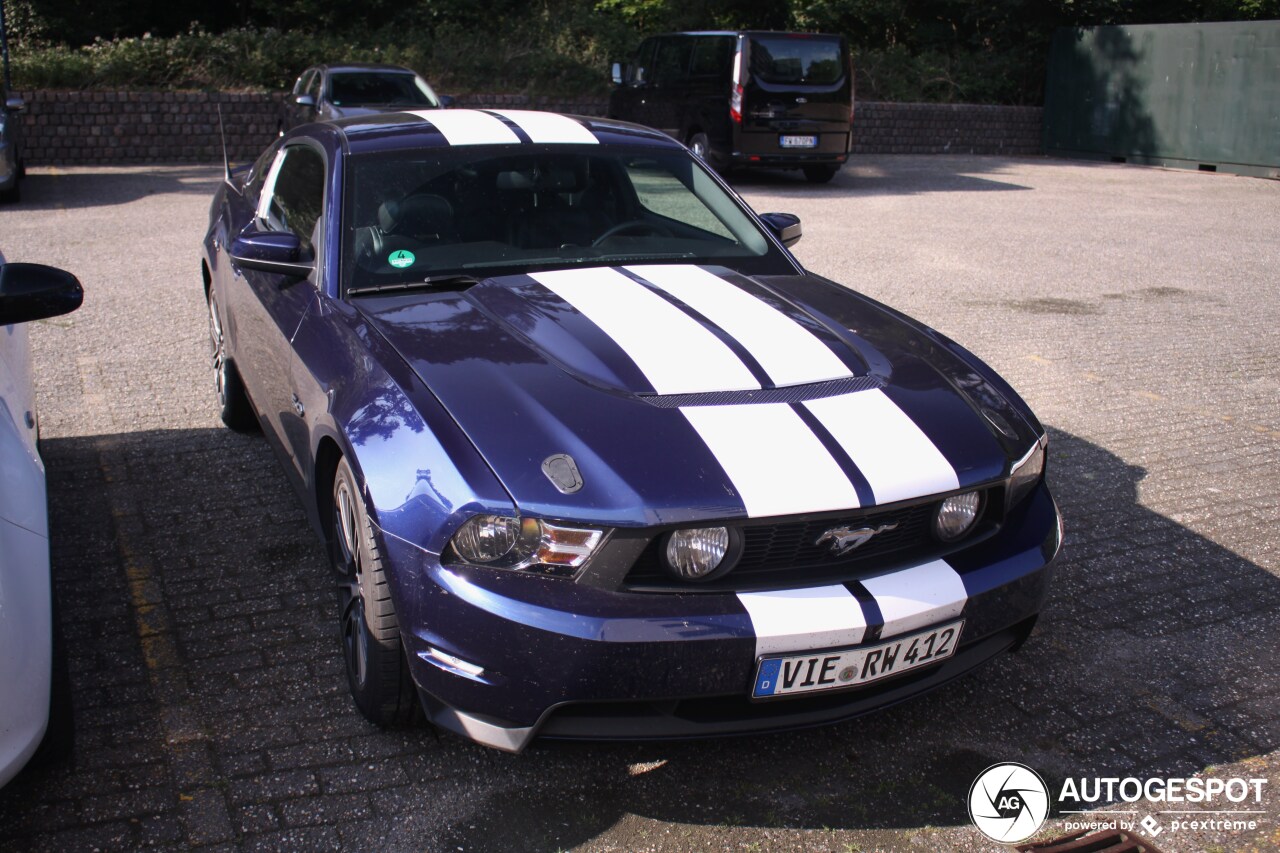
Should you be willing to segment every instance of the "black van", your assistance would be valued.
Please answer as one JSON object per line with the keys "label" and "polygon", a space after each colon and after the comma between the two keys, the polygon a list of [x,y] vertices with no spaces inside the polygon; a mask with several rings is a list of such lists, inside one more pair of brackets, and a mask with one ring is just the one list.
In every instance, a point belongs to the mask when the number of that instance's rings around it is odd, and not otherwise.
{"label": "black van", "polygon": [[828,182],[849,156],[853,107],[853,82],[847,44],[842,36],[802,33],[741,31],[737,32],[688,32],[652,36],[641,44],[631,64],[613,66],[614,89],[609,102],[609,117],[645,124],[676,137],[718,169],[745,167],[802,168],[808,181]]}

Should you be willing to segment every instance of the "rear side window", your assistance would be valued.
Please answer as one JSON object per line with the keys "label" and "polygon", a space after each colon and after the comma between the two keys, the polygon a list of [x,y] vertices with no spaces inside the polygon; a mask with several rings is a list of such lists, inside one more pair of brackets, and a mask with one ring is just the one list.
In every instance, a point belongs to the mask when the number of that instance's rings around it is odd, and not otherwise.
{"label": "rear side window", "polygon": [[717,77],[728,77],[734,52],[735,37],[727,36],[699,37],[695,43],[690,71],[690,76]]}
{"label": "rear side window", "polygon": [[750,66],[752,75],[767,83],[780,84],[830,85],[840,81],[845,73],[841,45],[838,40],[807,37],[783,37],[757,37],[752,40]]}
{"label": "rear side window", "polygon": [[675,85],[683,82],[687,75],[693,43],[693,39],[685,38],[662,39],[659,44],[650,81],[656,85]]}

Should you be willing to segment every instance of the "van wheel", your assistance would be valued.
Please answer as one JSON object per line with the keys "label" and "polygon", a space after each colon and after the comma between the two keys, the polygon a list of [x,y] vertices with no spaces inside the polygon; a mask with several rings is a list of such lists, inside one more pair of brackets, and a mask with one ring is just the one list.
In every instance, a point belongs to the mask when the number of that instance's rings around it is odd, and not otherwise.
{"label": "van wheel", "polygon": [[830,165],[804,166],[803,170],[806,180],[812,183],[824,184],[830,182],[837,172],[839,167]]}
{"label": "van wheel", "polygon": [[688,144],[691,151],[701,159],[708,162],[710,155],[709,139],[706,133],[698,132],[690,136]]}

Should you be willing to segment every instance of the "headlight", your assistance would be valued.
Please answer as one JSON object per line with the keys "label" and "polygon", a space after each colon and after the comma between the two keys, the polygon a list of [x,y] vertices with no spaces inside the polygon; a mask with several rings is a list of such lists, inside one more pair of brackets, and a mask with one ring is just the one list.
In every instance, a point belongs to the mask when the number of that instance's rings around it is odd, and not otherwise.
{"label": "headlight", "polygon": [[451,540],[452,549],[462,561],[474,565],[513,570],[527,570],[572,578],[587,561],[603,539],[603,530],[571,528],[531,518],[518,518],[487,514],[474,516],[462,525]]}
{"label": "headlight", "polygon": [[1013,464],[1008,487],[1007,506],[1012,507],[1024,498],[1040,480],[1043,475],[1046,455],[1046,438],[1041,438],[1024,457]]}
{"label": "headlight", "polygon": [[979,492],[967,492],[946,498],[941,503],[935,517],[935,532],[939,539],[948,542],[957,540],[971,530],[977,520],[981,502]]}
{"label": "headlight", "polygon": [[664,564],[670,573],[683,580],[700,582],[707,581],[720,576],[731,569],[741,551],[741,537],[733,530],[722,526],[677,530],[668,534],[661,550]]}

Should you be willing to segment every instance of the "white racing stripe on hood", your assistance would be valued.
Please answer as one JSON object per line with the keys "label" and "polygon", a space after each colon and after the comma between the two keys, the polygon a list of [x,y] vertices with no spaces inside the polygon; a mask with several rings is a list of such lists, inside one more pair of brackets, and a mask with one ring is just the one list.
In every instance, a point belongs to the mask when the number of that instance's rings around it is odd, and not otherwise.
{"label": "white racing stripe on hood", "polygon": [[520,139],[510,128],[499,119],[487,113],[475,110],[433,110],[411,111],[411,113],[429,122],[440,131],[450,145],[511,144],[520,144]]}
{"label": "white racing stripe on hood", "polygon": [[785,404],[744,404],[723,406],[685,407],[679,409],[706,444],[729,477],[750,518],[854,508],[859,506],[856,490],[827,450],[796,412]]}
{"label": "white racing stripe on hood", "polygon": [[834,586],[765,592],[738,593],[737,597],[749,614],[756,637],[756,656],[859,644],[865,635],[866,621],[860,603],[844,586]]}
{"label": "white racing stripe on hood", "polygon": [[648,265],[625,267],[631,272],[667,292],[707,318],[732,336],[759,362],[776,386],[796,385],[847,377],[851,375],[845,364],[824,344],[806,328],[765,302],[715,274],[694,265]]}
{"label": "white racing stripe on hood", "polygon": [[944,456],[908,415],[878,388],[804,403],[843,448],[869,483],[877,505],[958,489],[957,473]]}
{"label": "white racing stripe on hood", "polygon": [[570,118],[557,114],[523,110],[491,110],[514,123],[529,136],[532,143],[567,143],[598,144],[599,141],[593,133],[580,123]]}
{"label": "white racing stripe on hood", "polygon": [[967,600],[967,594],[961,576],[943,560],[939,559],[890,574],[862,581],[862,585],[871,593],[880,608],[884,621],[881,637],[886,638],[906,633],[959,616]]}
{"label": "white racing stripe on hood", "polygon": [[702,393],[712,391],[758,389],[760,385],[745,365],[720,339],[691,317],[653,292],[614,269],[598,267],[593,268],[530,273],[531,277],[582,313],[620,346],[644,374],[658,394]]}

